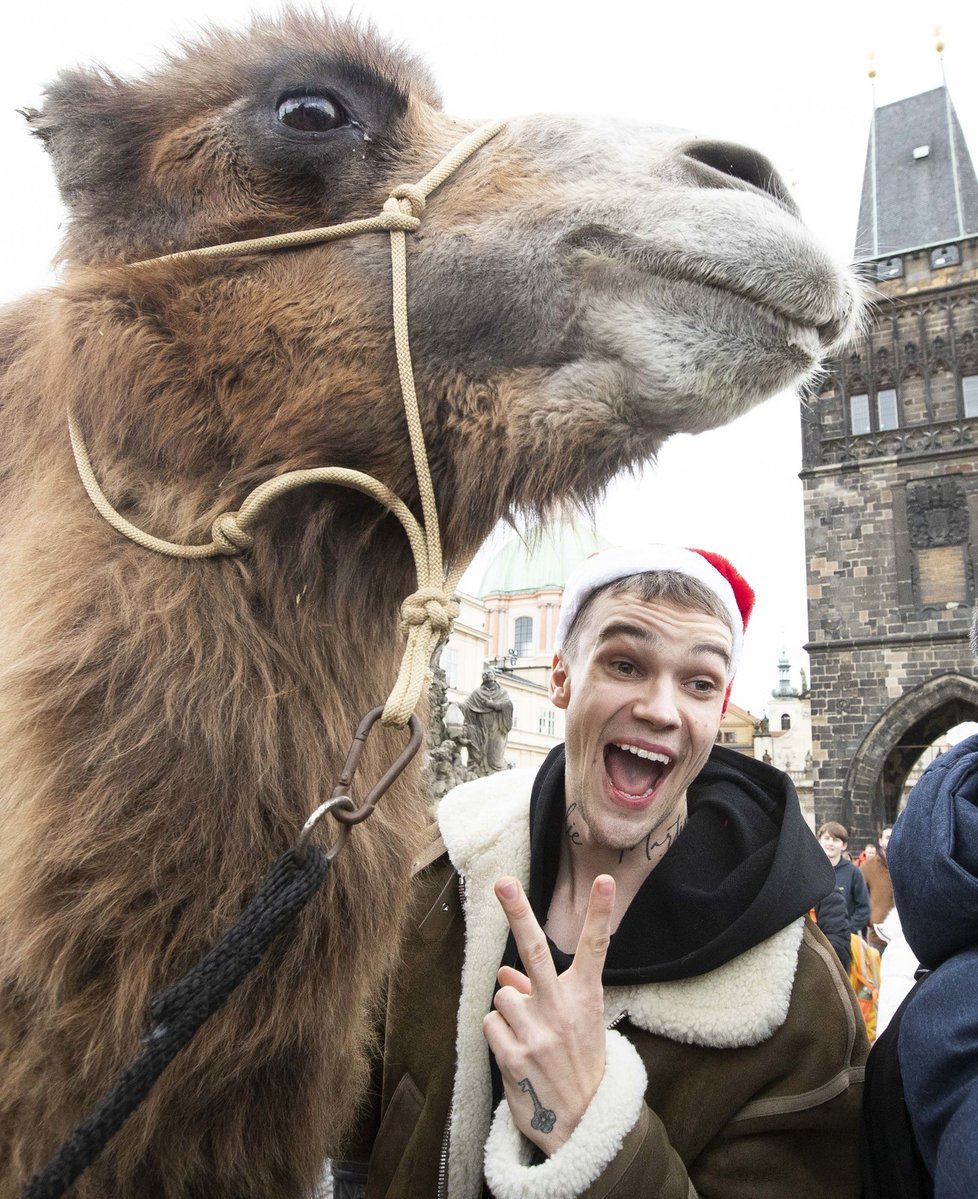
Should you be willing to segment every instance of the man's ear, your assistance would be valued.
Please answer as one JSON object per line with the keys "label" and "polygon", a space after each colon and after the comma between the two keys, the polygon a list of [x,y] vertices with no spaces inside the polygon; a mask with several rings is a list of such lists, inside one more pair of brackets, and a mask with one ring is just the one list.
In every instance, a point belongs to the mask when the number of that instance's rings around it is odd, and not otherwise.
{"label": "man's ear", "polygon": [[565,710],[570,702],[571,683],[569,671],[560,654],[558,653],[554,655],[549,685],[549,697],[554,706]]}

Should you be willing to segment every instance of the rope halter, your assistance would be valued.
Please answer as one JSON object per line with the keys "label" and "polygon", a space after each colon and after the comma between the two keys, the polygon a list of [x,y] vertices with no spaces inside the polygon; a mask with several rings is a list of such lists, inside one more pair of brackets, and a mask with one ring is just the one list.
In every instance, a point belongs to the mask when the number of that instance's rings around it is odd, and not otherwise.
{"label": "rope halter", "polygon": [[397,517],[407,535],[415,565],[418,589],[401,604],[401,627],[407,639],[398,677],[381,717],[383,724],[399,727],[407,724],[430,677],[430,658],[438,642],[449,633],[460,609],[453,593],[469,561],[462,561],[445,574],[437,508],[420,417],[409,344],[407,296],[406,234],[419,229],[429,195],[506,125],[503,121],[481,126],[466,137],[417,183],[395,186],[377,216],[334,225],[183,251],[133,264],[137,267],[192,258],[219,258],[306,246],[370,232],[386,232],[390,235],[392,271],[392,313],[399,378],[421,502],[422,525],[406,505],[386,484],[367,474],[346,468],[322,467],[284,473],[261,484],[250,493],[237,511],[224,513],[213,522],[209,544],[188,545],[162,540],[136,527],[113,508],[97,480],[77,420],[68,412],[69,434],[79,476],[95,508],[113,528],[142,547],[169,557],[195,559],[237,555],[253,546],[252,529],[272,502],[292,490],[314,483],[345,486],[372,497]]}

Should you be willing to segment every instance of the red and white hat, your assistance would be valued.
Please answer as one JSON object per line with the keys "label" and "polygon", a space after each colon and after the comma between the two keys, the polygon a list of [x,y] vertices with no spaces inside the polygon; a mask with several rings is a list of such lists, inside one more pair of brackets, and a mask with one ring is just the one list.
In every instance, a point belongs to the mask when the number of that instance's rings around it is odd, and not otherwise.
{"label": "red and white hat", "polygon": [[600,551],[590,556],[573,571],[565,585],[556,633],[555,648],[560,650],[580,608],[593,591],[622,578],[649,572],[673,571],[696,580],[716,596],[727,613],[733,634],[733,642],[727,680],[728,690],[742,656],[744,634],[754,603],[753,589],[727,559],[705,550],[646,543]]}

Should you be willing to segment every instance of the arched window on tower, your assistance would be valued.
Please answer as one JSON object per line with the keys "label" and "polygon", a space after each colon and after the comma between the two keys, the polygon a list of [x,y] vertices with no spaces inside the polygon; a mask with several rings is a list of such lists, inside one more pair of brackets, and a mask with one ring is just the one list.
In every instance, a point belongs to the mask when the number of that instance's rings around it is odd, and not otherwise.
{"label": "arched window on tower", "polygon": [[522,616],[515,619],[514,638],[514,648],[517,656],[521,657],[529,655],[532,643],[533,622],[531,617]]}
{"label": "arched window on tower", "polygon": [[781,716],[781,728],[783,732],[791,729],[791,718],[789,713],[783,713]]}

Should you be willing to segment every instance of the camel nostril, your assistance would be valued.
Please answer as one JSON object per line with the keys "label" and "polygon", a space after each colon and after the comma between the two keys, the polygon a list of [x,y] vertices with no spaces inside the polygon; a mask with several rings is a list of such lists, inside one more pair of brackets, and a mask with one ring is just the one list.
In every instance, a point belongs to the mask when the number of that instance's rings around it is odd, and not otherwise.
{"label": "camel nostril", "polygon": [[717,141],[705,141],[688,144],[683,151],[685,158],[710,170],[712,180],[703,177],[703,172],[696,172],[702,183],[712,182],[714,186],[722,185],[714,173],[745,183],[769,195],[792,212],[797,212],[797,208],[784,182],[770,161],[765,156],[754,150],[737,144]]}

